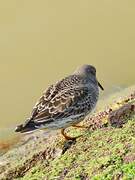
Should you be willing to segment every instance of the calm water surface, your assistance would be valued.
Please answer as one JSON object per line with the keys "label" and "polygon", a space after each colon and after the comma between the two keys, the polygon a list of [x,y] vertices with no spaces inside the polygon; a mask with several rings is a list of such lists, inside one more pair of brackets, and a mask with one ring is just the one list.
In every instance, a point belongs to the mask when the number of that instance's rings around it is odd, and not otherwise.
{"label": "calm water surface", "polygon": [[47,86],[64,76],[70,74],[78,66],[84,64],[92,64],[96,66],[98,79],[105,88],[107,92],[120,87],[125,87],[135,83],[135,13],[135,1],[119,0],[120,1],[104,0],[103,1],[97,0],[90,1],[88,0],[72,0],[67,1],[59,0],[39,0],[41,1],[26,0],[20,1],[16,0],[0,1],[0,81],[1,85],[0,96],[0,113],[1,117],[0,126],[0,138],[6,137],[7,131],[11,134],[16,124],[21,123],[29,114],[35,102]]}

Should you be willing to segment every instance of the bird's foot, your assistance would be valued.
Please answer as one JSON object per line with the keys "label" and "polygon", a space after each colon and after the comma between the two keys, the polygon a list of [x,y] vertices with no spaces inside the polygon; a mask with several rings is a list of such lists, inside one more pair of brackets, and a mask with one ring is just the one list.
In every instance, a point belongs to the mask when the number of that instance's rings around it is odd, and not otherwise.
{"label": "bird's foot", "polygon": [[81,136],[83,135],[81,135],[76,137],[72,137],[65,134],[65,129],[63,129],[62,128],[61,133],[65,138],[65,139],[69,141],[69,140],[74,141]]}

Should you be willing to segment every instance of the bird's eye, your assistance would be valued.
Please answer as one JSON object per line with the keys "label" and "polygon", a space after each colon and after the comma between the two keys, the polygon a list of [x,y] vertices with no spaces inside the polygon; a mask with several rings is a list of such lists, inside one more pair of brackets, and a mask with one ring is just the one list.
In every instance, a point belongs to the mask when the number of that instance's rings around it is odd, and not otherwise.
{"label": "bird's eye", "polygon": [[91,74],[95,75],[96,73],[95,69],[92,69],[90,70]]}

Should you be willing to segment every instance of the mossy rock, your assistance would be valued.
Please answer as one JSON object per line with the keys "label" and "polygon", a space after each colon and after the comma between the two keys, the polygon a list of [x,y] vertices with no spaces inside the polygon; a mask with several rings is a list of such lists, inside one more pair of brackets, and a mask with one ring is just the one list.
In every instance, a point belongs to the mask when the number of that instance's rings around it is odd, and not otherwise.
{"label": "mossy rock", "polygon": [[[0,157],[0,179],[5,179],[10,180],[14,179],[27,180],[64,180],[90,180],[88,179],[97,180],[115,180],[119,179],[130,180],[135,179],[135,112],[127,116],[123,116],[123,118],[128,118],[124,122],[125,122],[122,127],[112,127],[109,123],[106,127],[98,128],[92,131],[89,129],[78,129],[71,128],[68,132],[74,136],[83,135],[81,137],[77,138],[76,142],[70,144],[69,149],[68,147],[64,153],[63,149],[65,142],[58,133],[49,134],[47,137],[40,133],[34,136],[35,137],[30,136],[26,143],[21,143]],[[121,100],[121,103],[116,107],[116,103],[112,103],[111,108],[112,108],[114,104],[115,110],[118,109],[127,103],[134,103],[134,101],[126,102],[125,100]],[[104,118],[103,121],[104,124]]]}

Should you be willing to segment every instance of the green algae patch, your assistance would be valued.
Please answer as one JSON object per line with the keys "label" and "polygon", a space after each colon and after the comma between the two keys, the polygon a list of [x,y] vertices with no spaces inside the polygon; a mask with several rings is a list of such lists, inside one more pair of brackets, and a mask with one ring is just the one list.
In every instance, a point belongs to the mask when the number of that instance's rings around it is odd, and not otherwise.
{"label": "green algae patch", "polygon": [[91,179],[99,179],[103,178],[111,179],[116,176],[125,176],[129,177],[134,176],[134,172],[135,168],[134,163],[132,166],[128,165],[131,169],[131,174],[125,170],[127,166],[123,159],[129,154],[134,154],[135,146],[134,138],[135,136],[135,121],[128,123],[123,129],[107,128],[102,130],[98,130],[91,134],[85,134],[83,138],[78,139],[77,143],[68,151],[63,155],[59,158],[51,162],[49,168],[46,168],[46,177],[51,179],[55,178],[60,178],[64,177],[66,179],[77,179],[80,177],[88,177]]}
{"label": "green algae patch", "polygon": [[73,180],[78,179],[91,179],[95,180],[106,179],[118,179],[122,178],[127,179],[135,179],[135,163],[131,161],[133,161],[135,157],[135,119],[130,120],[123,128],[114,128],[110,127],[102,129],[103,130],[98,130],[92,133],[86,132],[83,137],[77,139],[77,142],[64,154],[59,157],[56,157],[54,160],[50,161],[48,166],[41,165],[33,169],[26,173],[24,177],[20,179],[26,180],[35,178],[36,179],[44,178],[47,179],[63,179],[67,180],[69,179]]}
{"label": "green algae patch", "polygon": [[39,164],[41,165],[37,165],[31,169],[29,173],[26,173],[29,175],[22,177],[24,178],[16,178],[21,180],[24,179],[22,180],[27,180],[32,179],[30,180],[35,180],[35,178],[38,179],[43,179],[45,175],[45,173],[43,169],[44,165],[43,167],[43,164]]}

